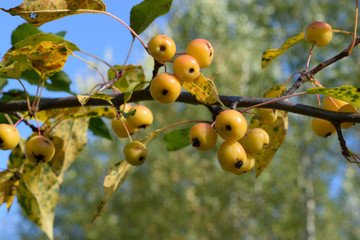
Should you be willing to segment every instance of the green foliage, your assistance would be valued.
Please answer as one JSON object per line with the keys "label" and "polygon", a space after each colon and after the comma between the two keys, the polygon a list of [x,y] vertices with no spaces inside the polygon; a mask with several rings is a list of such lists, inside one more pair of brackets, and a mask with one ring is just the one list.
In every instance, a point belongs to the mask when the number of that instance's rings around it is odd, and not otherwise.
{"label": "green foliage", "polygon": [[185,129],[180,129],[174,130],[164,135],[163,139],[166,144],[166,147],[167,151],[175,151],[183,148],[189,145],[190,145],[189,137],[190,129],[191,128],[183,128]]}
{"label": "green foliage", "polygon": [[138,34],[142,33],[155,19],[169,12],[170,9],[172,4],[173,0],[144,0],[144,1],[133,7],[130,14],[130,27]]}

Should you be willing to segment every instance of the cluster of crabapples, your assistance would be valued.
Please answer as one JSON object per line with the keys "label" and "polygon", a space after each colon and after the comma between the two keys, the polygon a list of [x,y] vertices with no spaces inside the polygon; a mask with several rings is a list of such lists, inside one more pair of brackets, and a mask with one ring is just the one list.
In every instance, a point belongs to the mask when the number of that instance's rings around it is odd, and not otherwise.
{"label": "cluster of crabapples", "polygon": [[[55,153],[55,147],[52,141],[46,137],[41,135],[37,135],[32,137],[26,142],[25,149],[25,154],[27,159],[32,162],[36,164],[49,162],[53,157]],[[20,135],[18,129],[14,125],[6,124],[0,124],[0,150],[10,150],[15,148],[19,143],[20,139]]]}
{"label": "cluster of crabapples", "polygon": [[[195,125],[191,128],[189,135],[189,141],[194,148],[200,151],[208,151],[214,148],[217,143],[218,134],[224,141],[219,147],[217,151],[217,158],[222,169],[235,174],[241,174],[249,171],[255,166],[255,160],[253,155],[261,153],[269,144],[269,136],[267,132],[260,128],[248,129],[246,120],[240,111],[230,109],[222,111],[217,117],[213,124],[202,122]],[[150,93],[154,100],[161,103],[168,104],[174,102],[180,94],[181,90],[181,85],[185,82],[194,82],[200,75],[200,69],[207,67],[212,63],[214,55],[214,49],[209,41],[202,39],[195,39],[188,44],[185,54],[178,54],[173,63],[173,74],[165,72],[159,74],[153,78],[150,84]],[[117,136],[121,138],[125,138],[136,132],[138,128],[145,127],[152,123],[153,117],[150,109],[142,105],[137,105],[133,107],[129,104],[120,106],[119,114],[112,121],[112,127]],[[151,39],[148,44],[148,50],[150,55],[157,61],[163,64],[170,61],[176,54],[176,46],[174,42],[170,37],[158,34]],[[138,141],[132,141],[124,147],[125,160],[132,165],[139,165],[143,164],[147,156],[147,150],[145,145]],[[274,111],[270,109],[259,109],[257,113],[259,119],[266,120],[270,122],[274,121],[277,117]],[[126,119],[124,114],[129,114]]]}
{"label": "cluster of crabapples", "polygon": [[217,135],[219,135],[224,141],[217,150],[217,159],[222,169],[237,175],[245,173],[253,169],[255,165],[255,160],[253,156],[260,153],[269,146],[269,135],[265,130],[258,128],[248,129],[247,123],[245,117],[238,111],[233,109],[229,109],[221,112],[217,117],[214,124],[203,123],[199,123],[193,126],[190,131],[189,137],[191,145],[196,149],[200,151],[207,151],[215,147],[217,140]]}

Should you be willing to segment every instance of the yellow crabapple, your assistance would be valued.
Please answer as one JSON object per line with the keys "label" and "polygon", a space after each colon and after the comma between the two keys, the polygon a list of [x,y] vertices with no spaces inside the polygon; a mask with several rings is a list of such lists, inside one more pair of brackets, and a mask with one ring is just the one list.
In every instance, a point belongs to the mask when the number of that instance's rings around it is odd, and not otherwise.
{"label": "yellow crabapple", "polygon": [[332,29],[330,25],[328,23],[322,22],[317,21],[310,24],[305,30],[305,40],[311,44],[313,44],[318,47],[323,47],[329,44],[332,38]]}
{"label": "yellow crabapple", "polygon": [[160,34],[156,34],[148,43],[148,50],[151,56],[155,59],[160,62],[165,62],[169,60],[175,55],[176,51],[176,46],[174,41],[169,37],[165,35]]}
{"label": "yellow crabapple", "polygon": [[219,163],[223,170],[230,172],[237,170],[242,168],[246,161],[246,153],[244,149],[240,143],[236,141],[224,141],[219,147],[217,151],[217,158]]}
{"label": "yellow crabapple", "polygon": [[214,57],[214,49],[210,42],[204,39],[193,39],[188,45],[186,49],[186,54],[191,56],[195,58],[199,64],[200,68],[205,68],[209,66],[212,62]]}
{"label": "yellow crabapple", "polygon": [[131,114],[127,120],[128,125],[134,128],[145,128],[153,123],[153,115],[150,109],[143,105],[136,105],[129,110],[129,112],[131,112],[135,111],[135,112],[132,116]]}
{"label": "yellow crabapple", "polygon": [[190,142],[192,146],[196,149],[200,151],[207,151],[211,149],[216,145],[217,139],[217,134],[215,130],[210,124],[204,123],[198,123],[191,128],[189,135]]}
{"label": "yellow crabapple", "polygon": [[138,141],[134,141],[129,143],[124,147],[124,151],[125,159],[129,164],[136,166],[140,165],[144,163],[147,157],[147,150],[146,146],[142,143]]}
{"label": "yellow crabapple", "polygon": [[335,133],[336,131],[336,130],[333,124],[330,122],[326,120],[318,118],[313,118],[312,121],[312,129],[314,133],[318,136],[325,138]]}
{"label": "yellow crabapple", "polygon": [[[341,106],[338,111],[338,112],[351,113],[359,113],[358,109],[354,106],[351,104],[346,104],[342,106]],[[347,129],[353,126],[356,123],[350,122],[342,122],[340,125],[341,128],[343,129]]]}
{"label": "yellow crabapple", "polygon": [[242,137],[239,141],[242,145],[246,151],[252,154],[257,154],[262,152],[262,151],[268,147],[269,143],[269,136],[267,132],[263,129],[261,128],[254,128],[248,130],[243,138]]}
{"label": "yellow crabapple", "polygon": [[233,174],[238,175],[243,174],[250,171],[254,168],[255,164],[255,159],[252,154],[251,154],[247,152],[246,153],[247,158],[243,165],[240,169],[236,169],[236,170],[232,172]]}
{"label": "yellow crabapple", "polygon": [[265,108],[256,108],[256,116],[259,121],[263,124],[270,124],[276,121],[277,117],[277,110],[273,109]]}
{"label": "yellow crabapple", "polygon": [[323,103],[324,109],[332,111],[338,111],[343,105],[348,104],[348,103],[344,101],[339,99],[326,96],[324,96],[323,101]]}
{"label": "yellow crabapple", "polygon": [[8,150],[13,149],[16,147],[20,140],[20,135],[16,127],[13,125],[2,123],[4,124],[0,124],[0,149],[3,150]]}
{"label": "yellow crabapple", "polygon": [[41,135],[37,135],[37,136],[32,137],[26,142],[25,151],[26,156],[29,161],[36,163],[36,164],[49,162],[53,157],[55,153],[55,147],[52,141],[46,137]]}
{"label": "yellow crabapple", "polygon": [[247,123],[245,117],[239,111],[231,109],[229,109],[221,112],[217,117],[215,123],[215,128],[218,134],[225,140],[230,141],[234,141],[238,140],[244,136],[247,130]]}
{"label": "yellow crabapple", "polygon": [[178,57],[174,60],[173,66],[173,70],[174,74],[180,81],[185,82],[191,82],[195,81],[196,78],[200,76],[200,67],[196,59],[193,57],[189,55],[182,55]]}
{"label": "yellow crabapple", "polygon": [[155,77],[151,82],[150,87],[150,91],[152,98],[161,103],[168,104],[173,102],[177,99],[180,94],[181,90],[181,84],[177,77],[171,74],[167,73],[161,73]]}

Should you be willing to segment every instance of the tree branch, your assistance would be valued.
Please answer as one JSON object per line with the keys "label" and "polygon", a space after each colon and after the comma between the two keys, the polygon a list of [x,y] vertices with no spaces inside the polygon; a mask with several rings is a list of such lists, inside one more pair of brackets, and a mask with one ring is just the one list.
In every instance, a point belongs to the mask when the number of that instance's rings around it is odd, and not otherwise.
{"label": "tree branch", "polygon": [[[360,123],[360,114],[334,112],[290,101],[286,99],[287,100],[281,100],[264,105],[263,108],[271,108],[291,112],[297,114],[325,119],[334,123],[349,122]],[[273,98],[241,97],[242,96],[231,96],[219,95],[220,99],[226,107],[231,108],[236,103],[237,108],[250,107],[256,104],[264,103],[275,99]],[[72,96],[70,97],[58,98],[54,99],[46,98],[48,99],[42,98],[39,105],[38,111],[59,108],[64,108],[79,107],[81,106],[76,96]],[[12,113],[22,111],[27,111],[27,104],[25,100],[18,101],[14,101],[2,102],[0,105],[0,113]],[[151,96],[149,91],[146,89],[144,90],[134,91],[129,102],[146,101],[154,101]],[[187,92],[182,92],[176,102],[180,102],[188,104],[204,105],[202,103],[198,102],[194,96]],[[111,105],[107,101],[99,99],[90,98],[86,105],[87,106],[107,106]],[[115,106],[120,106],[124,100],[124,94],[111,95],[114,97],[112,101]],[[214,104],[211,106],[220,106],[220,104]]]}

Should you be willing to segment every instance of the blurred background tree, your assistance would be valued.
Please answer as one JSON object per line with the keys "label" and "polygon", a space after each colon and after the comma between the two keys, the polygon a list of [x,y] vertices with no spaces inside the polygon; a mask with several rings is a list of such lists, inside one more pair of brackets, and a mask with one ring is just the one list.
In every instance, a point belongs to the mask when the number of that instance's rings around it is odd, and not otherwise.
{"label": "blurred background tree", "polygon": [[[317,137],[310,130],[310,118],[289,114],[289,130],[285,142],[267,169],[256,180],[254,171],[238,177],[221,170],[216,159],[216,151],[198,152],[190,147],[168,153],[161,135],[149,145],[149,157],[145,165],[132,169],[125,183],[108,203],[105,213],[94,224],[89,224],[97,205],[103,197],[102,183],[108,167],[123,158],[122,149],[127,140],[118,139],[114,136],[112,141],[91,137],[88,146],[67,173],[61,192],[55,219],[55,239],[250,239],[355,239],[360,236],[359,185],[355,184],[360,178],[357,167],[343,159],[335,135],[323,140]],[[170,36],[176,41],[178,52],[184,52],[186,46],[193,38],[207,38],[215,48],[214,63],[203,72],[209,77],[219,72],[215,82],[221,95],[259,96],[267,89],[275,85],[284,83],[291,74],[304,69],[311,46],[304,41],[293,48],[270,65],[265,71],[261,70],[260,60],[263,51],[270,48],[278,48],[289,37],[299,34],[313,21],[326,21],[335,29],[352,31],[354,19],[354,1],[312,1],[308,0],[293,2],[282,0],[270,1],[228,0],[183,0],[173,2],[172,11],[144,34],[147,39],[159,32]],[[152,102],[144,103],[153,110],[155,121],[151,128],[141,131],[140,136],[179,120],[197,119],[211,120],[211,113],[204,107],[179,104],[162,105]],[[360,74],[357,66],[359,55],[356,50],[352,56],[322,71],[315,77],[326,86],[337,86],[337,82],[355,84]],[[350,43],[350,37],[342,34],[335,34],[332,43],[324,49],[316,48],[312,58],[310,68],[343,49]],[[33,223],[26,223],[20,229],[23,239],[46,239],[40,231],[34,231]],[[351,136],[344,132],[351,146],[357,146],[359,136],[353,130]],[[293,100],[316,105],[316,98],[312,96]],[[149,56],[144,62],[147,72],[151,73],[152,61]]]}

